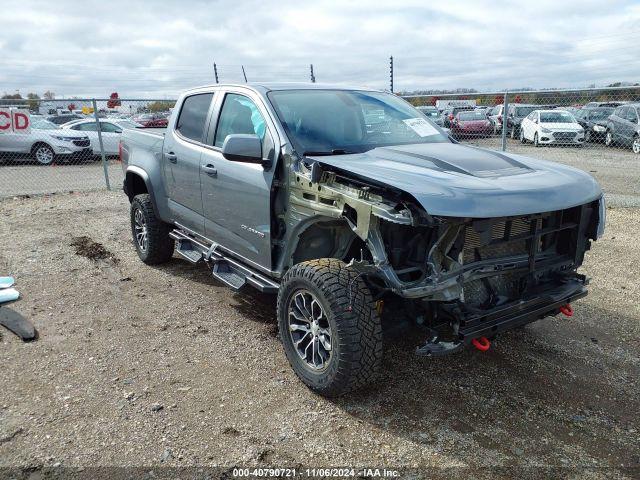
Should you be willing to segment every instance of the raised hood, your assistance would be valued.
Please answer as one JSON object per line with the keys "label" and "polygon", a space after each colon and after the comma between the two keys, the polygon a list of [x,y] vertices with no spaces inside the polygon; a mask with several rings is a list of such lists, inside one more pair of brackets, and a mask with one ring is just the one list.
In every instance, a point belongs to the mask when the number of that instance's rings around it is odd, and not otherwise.
{"label": "raised hood", "polygon": [[359,154],[311,157],[315,160],[336,170],[402,190],[415,198],[430,215],[480,218],[523,215],[563,209],[590,202],[600,197],[602,192],[595,179],[583,171],[552,162],[536,160],[522,156],[451,143],[432,143],[378,148]]}

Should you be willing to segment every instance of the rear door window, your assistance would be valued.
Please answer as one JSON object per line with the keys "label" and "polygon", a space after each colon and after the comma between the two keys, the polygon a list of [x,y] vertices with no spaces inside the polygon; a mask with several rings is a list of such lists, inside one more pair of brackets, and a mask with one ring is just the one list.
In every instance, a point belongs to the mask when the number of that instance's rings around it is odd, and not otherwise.
{"label": "rear door window", "polygon": [[202,139],[209,109],[213,97],[213,93],[206,93],[189,96],[184,101],[175,128],[183,137],[200,142]]}

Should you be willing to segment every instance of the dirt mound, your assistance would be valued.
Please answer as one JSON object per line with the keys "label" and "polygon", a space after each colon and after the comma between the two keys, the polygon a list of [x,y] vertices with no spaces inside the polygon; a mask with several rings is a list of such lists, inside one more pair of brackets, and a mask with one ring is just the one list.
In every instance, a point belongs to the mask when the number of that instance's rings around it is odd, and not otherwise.
{"label": "dirt mound", "polygon": [[90,259],[95,261],[99,260],[108,259],[117,264],[118,260],[113,253],[109,252],[102,244],[94,241],[89,236],[80,236],[78,237],[74,237],[70,245],[76,247],[76,254]]}

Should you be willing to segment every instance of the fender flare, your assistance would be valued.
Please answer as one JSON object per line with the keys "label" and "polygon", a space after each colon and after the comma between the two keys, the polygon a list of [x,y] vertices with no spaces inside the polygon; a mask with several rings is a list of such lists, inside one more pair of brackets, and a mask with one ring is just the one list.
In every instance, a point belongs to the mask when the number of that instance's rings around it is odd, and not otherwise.
{"label": "fender flare", "polygon": [[130,175],[134,175],[141,178],[144,183],[146,187],[147,193],[149,194],[153,209],[155,215],[159,218],[159,214],[154,193],[153,186],[150,180],[148,173],[143,169],[137,166],[127,166],[125,173],[125,180],[123,188],[130,202],[132,202],[134,197],[133,192],[129,192],[127,186],[127,179]]}

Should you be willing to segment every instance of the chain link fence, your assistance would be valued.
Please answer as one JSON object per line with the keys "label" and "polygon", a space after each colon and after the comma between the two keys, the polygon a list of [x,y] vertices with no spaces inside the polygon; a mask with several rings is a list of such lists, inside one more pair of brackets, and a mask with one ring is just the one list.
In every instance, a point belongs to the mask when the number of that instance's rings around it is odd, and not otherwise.
{"label": "chain link fence", "polygon": [[[614,168],[637,168],[640,150],[640,86],[593,89],[444,94],[402,95],[432,121],[450,130],[451,136],[461,142],[501,151],[506,151],[560,162],[587,169],[586,165],[607,163]],[[121,187],[123,174],[118,158],[118,146],[122,132],[127,128],[164,129],[176,101],[168,99],[111,99],[0,100],[0,197]]]}
{"label": "chain link fence", "polygon": [[640,153],[639,125],[640,87],[611,87],[598,89],[444,94],[406,95],[402,96],[419,109],[433,121],[449,130],[452,137],[459,141],[497,150],[519,153],[560,161],[570,157],[591,155],[631,157]]}
{"label": "chain link fence", "polygon": [[118,189],[122,187],[123,174],[119,160],[119,143],[123,130],[134,128],[164,130],[175,101],[164,99],[110,99],[28,99],[0,100],[0,197],[102,189]]}

